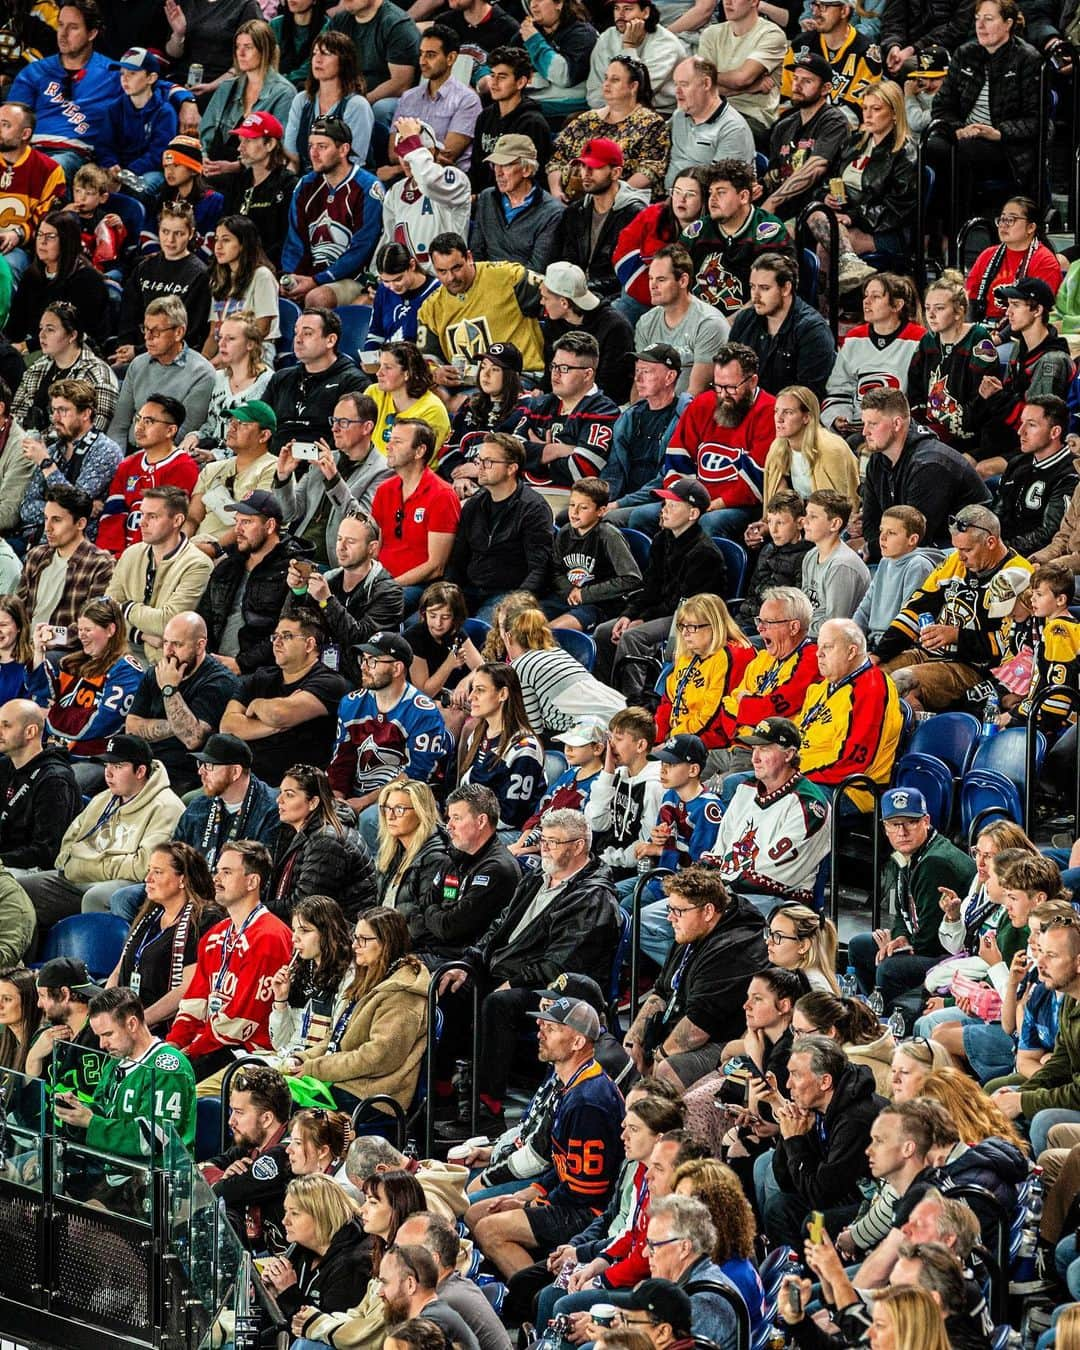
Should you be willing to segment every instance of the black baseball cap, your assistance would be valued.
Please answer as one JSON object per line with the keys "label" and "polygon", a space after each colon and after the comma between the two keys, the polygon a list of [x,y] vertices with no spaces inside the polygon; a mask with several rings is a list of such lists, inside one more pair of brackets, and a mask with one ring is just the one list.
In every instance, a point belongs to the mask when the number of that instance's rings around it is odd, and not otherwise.
{"label": "black baseball cap", "polygon": [[376,632],[367,642],[357,645],[354,650],[363,655],[391,657],[402,662],[407,666],[411,666],[414,655],[413,649],[407,640],[399,634],[391,632]]}
{"label": "black baseball cap", "polygon": [[1055,304],[1055,293],[1046,281],[1037,277],[1023,277],[1011,285],[999,286],[995,288],[995,298],[1000,301],[1019,300],[1042,306],[1048,314]]}
{"label": "black baseball cap", "polygon": [[352,144],[353,138],[353,133],[347,124],[342,118],[334,116],[318,117],[311,125],[308,135],[323,135],[339,144]]}
{"label": "black baseball cap", "polygon": [[809,71],[827,83],[832,81],[834,72],[828,61],[819,53],[804,48],[794,55],[794,66]]}
{"label": "black baseball cap", "polygon": [[218,766],[233,765],[240,765],[245,768],[250,768],[253,762],[252,752],[249,744],[234,735],[223,733],[215,733],[208,738],[202,750],[192,753],[192,758],[201,763]]}
{"label": "black baseball cap", "polygon": [[681,733],[676,735],[650,754],[650,759],[669,764],[696,764],[700,767],[704,767],[708,753],[701,738],[696,735],[688,733]]}
{"label": "black baseball cap", "polygon": [[109,738],[104,752],[94,758],[101,764],[122,764],[129,763],[137,767],[141,765],[150,768],[153,758],[150,744],[141,737],[125,734],[118,734]]}
{"label": "black baseball cap", "polygon": [[273,518],[281,524],[284,519],[283,510],[275,494],[265,489],[257,489],[250,492],[243,500],[227,504],[224,509],[229,512],[250,515],[260,515],[266,518]]}
{"label": "black baseball cap", "polygon": [[551,981],[548,987],[537,992],[541,999],[555,1001],[567,998],[589,1003],[603,1020],[606,1014],[606,998],[598,983],[590,977],[572,972],[564,972]]}
{"label": "black baseball cap", "polygon": [[678,500],[683,501],[696,508],[703,514],[709,509],[710,498],[707,490],[699,480],[690,475],[679,479],[665,488],[653,489],[653,495],[666,500]]}
{"label": "black baseball cap", "polygon": [[661,343],[656,343],[632,354],[635,360],[649,363],[660,364],[673,371],[681,373],[682,367],[681,358],[677,350],[669,344]]}
{"label": "black baseball cap", "polygon": [[480,354],[480,359],[485,359],[502,368],[511,370],[520,375],[523,371],[523,355],[513,342],[495,342],[490,345],[487,350]]}
{"label": "black baseball cap", "polygon": [[795,723],[789,719],[780,717],[764,718],[753,726],[746,726],[739,730],[738,737],[741,743],[752,746],[776,745],[786,749],[797,750],[801,748],[801,738],[799,730]]}
{"label": "black baseball cap", "polygon": [[691,1330],[692,1308],[690,1297],[683,1288],[671,1281],[657,1278],[649,1278],[639,1282],[634,1289],[624,1294],[624,1306],[628,1309],[647,1312],[655,1323],[668,1323],[677,1336],[688,1336]]}
{"label": "black baseball cap", "polygon": [[79,997],[80,1001],[88,1002],[102,991],[102,987],[93,981],[84,962],[78,958],[68,957],[57,957],[43,964],[35,973],[36,982],[39,987],[54,989],[66,987]]}

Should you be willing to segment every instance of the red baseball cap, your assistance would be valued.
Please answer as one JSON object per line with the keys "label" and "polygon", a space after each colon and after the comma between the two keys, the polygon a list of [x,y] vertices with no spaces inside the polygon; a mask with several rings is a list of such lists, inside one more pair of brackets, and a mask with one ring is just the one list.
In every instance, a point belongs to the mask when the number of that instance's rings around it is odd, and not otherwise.
{"label": "red baseball cap", "polygon": [[283,139],[284,129],[279,120],[271,114],[263,111],[249,113],[237,128],[232,129],[230,134],[250,139],[269,136],[279,140]]}
{"label": "red baseball cap", "polygon": [[623,166],[624,162],[623,152],[619,144],[609,138],[595,138],[586,142],[575,162],[591,168]]}

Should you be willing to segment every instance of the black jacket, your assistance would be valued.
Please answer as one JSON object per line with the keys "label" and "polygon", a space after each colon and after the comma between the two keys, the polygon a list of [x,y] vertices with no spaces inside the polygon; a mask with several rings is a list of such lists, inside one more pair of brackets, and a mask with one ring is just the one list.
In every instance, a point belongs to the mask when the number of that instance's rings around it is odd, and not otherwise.
{"label": "black jacket", "polygon": [[422,924],[422,915],[430,903],[436,876],[440,875],[448,859],[448,839],[442,827],[437,825],[433,832],[423,844],[405,874],[392,901],[384,901],[384,896],[391,881],[397,870],[402,849],[397,846],[388,866],[377,874],[378,904],[391,903],[406,920],[412,931],[414,924]]}
{"label": "black jacket", "polygon": [[1031,455],[1021,454],[1011,460],[1001,476],[993,509],[1001,523],[1003,540],[1025,558],[1046,546],[1057,532],[1079,480],[1070,448],[1063,446],[1055,455],[1039,464]]}
{"label": "black jacket", "polygon": [[82,809],[82,797],[73,773],[67,751],[50,745],[22,768],[16,768],[7,756],[0,757],[0,861],[8,868],[50,869],[54,866],[63,836],[71,822]]}
{"label": "black jacket", "polygon": [[298,179],[296,174],[283,166],[270,173],[262,183],[256,186],[250,168],[226,177],[224,215],[241,212],[249,217],[258,229],[260,241],[270,261],[279,269],[282,247],[287,233],[289,208]]}
{"label": "black jacket", "polygon": [[805,555],[814,546],[808,541],[800,539],[778,547],[769,541],[762,547],[746,589],[746,597],[737,617],[741,625],[752,625],[759,611],[763,593],[767,589],[779,586],[792,586],[801,589],[802,566]]}
{"label": "black jacket", "polygon": [[891,48],[931,42],[938,43],[952,52],[973,34],[973,12],[970,7],[957,5],[948,0],[886,0],[882,22],[880,47],[883,58],[887,56]]}
{"label": "black jacket", "polygon": [[944,81],[932,104],[932,118],[942,120],[954,129],[964,125],[985,83],[989,79],[990,122],[1001,134],[1000,146],[1016,179],[1022,186],[1030,183],[1034,175],[1040,105],[1040,84],[1041,57],[1034,47],[1014,35],[992,55],[976,41],[965,42],[954,54]]}
{"label": "black jacket", "polygon": [[1029,1163],[1024,1154],[1011,1142],[995,1137],[991,1137],[965,1149],[940,1167],[928,1167],[917,1176],[904,1196],[900,1210],[894,1217],[894,1224],[906,1218],[926,1190],[932,1186],[945,1194],[959,1187],[978,1187],[992,1195],[996,1204],[977,1195],[961,1198],[979,1220],[983,1244],[991,1251],[996,1251],[997,1231],[1002,1210],[1010,1222],[1017,1206],[1018,1187],[1028,1175]]}
{"label": "black jacket", "polygon": [[615,300],[621,293],[621,285],[614,270],[613,252],[620,233],[649,202],[639,194],[624,194],[620,192],[601,226],[595,248],[591,250],[594,197],[585,194],[569,204],[564,213],[556,237],[553,258],[578,265],[586,274],[589,290],[603,300]]}
{"label": "black jacket", "polygon": [[334,406],[343,395],[352,391],[363,392],[370,381],[349,357],[340,355],[333,364],[324,371],[309,373],[301,363],[274,373],[262,397],[274,410],[277,417],[277,428],[271,443],[272,452],[276,454],[289,439],[310,441],[322,438],[332,445],[330,422]]}
{"label": "black jacket", "polygon": [[294,905],[301,899],[313,895],[328,895],[338,901],[348,921],[352,922],[360,912],[376,904],[377,888],[374,864],[368,851],[355,830],[349,829],[340,835],[331,825],[310,824],[298,832],[286,824],[280,827],[274,849],[274,867],[266,906],[275,914],[288,923]]}
{"label": "black jacket", "polygon": [[541,387],[547,392],[551,391],[550,370],[556,340],[571,331],[585,331],[595,338],[600,348],[600,359],[595,380],[600,389],[619,405],[628,403],[634,376],[634,330],[624,315],[605,301],[593,310],[583,313],[580,321],[542,319],[545,371]]}
{"label": "black jacket", "polygon": [[774,1177],[782,1192],[797,1194],[809,1210],[827,1208],[861,1201],[858,1181],[868,1175],[866,1152],[872,1122],[887,1102],[875,1092],[873,1072],[864,1065],[849,1065],[841,1075],[822,1121],[824,1140],[817,1129],[779,1141],[773,1156]]}
{"label": "black jacket", "polygon": [[[892,138],[888,137],[873,148],[862,172],[861,189],[857,195],[849,192],[846,210],[855,223],[870,233],[899,232],[907,239],[912,230],[915,212],[918,176],[917,153],[914,141],[909,136],[898,152],[892,150]],[[840,176],[846,167],[865,152],[860,146],[865,136],[858,130],[852,132],[851,139],[829,171],[830,176]]]}
{"label": "black jacket", "polygon": [[920,509],[927,518],[927,531],[922,543],[928,547],[949,547],[951,539],[947,524],[948,516],[968,504],[990,505],[991,495],[973,465],[955,450],[945,445],[924,427],[911,423],[904,448],[895,466],[884,454],[870,454],[862,487],[862,518],[863,538],[867,541],[869,562],[880,561],[878,534],[882,512],[893,505],[908,505]]}
{"label": "black jacket", "polygon": [[363,581],[346,595],[342,583],[343,569],[336,569],[326,575],[331,595],[320,615],[330,635],[330,639],[339,649],[338,671],[357,688],[361,682],[356,645],[366,641],[377,631],[397,631],[403,622],[404,604],[402,588],[389,572],[376,561]]}
{"label": "black jacket", "polygon": [[548,592],[553,558],[553,520],[550,508],[539,493],[522,482],[507,501],[494,503],[486,490],[480,490],[464,502],[447,570],[447,578],[486,597],[521,588],[541,597]]}
{"label": "black jacket", "polygon": [[543,873],[531,872],[521,880],[511,901],[475,948],[468,949],[465,955],[483,969],[493,987],[505,981],[515,988],[544,989],[564,970],[591,976],[606,990],[610,982],[611,966],[619,935],[618,903],[610,873],[605,865],[591,859],[556,896],[549,908],[536,916],[512,943],[509,937],[544,883]]}
{"label": "black jacket", "polygon": [[521,879],[520,866],[496,833],[476,854],[469,854],[451,847],[442,865],[434,875],[427,905],[423,912],[409,917],[414,949],[431,955],[434,962],[459,956],[466,947],[480,941],[489,927],[511,902]]}
{"label": "black jacket", "polygon": [[976,403],[973,422],[978,432],[983,456],[1002,454],[1009,458],[1018,446],[1017,428],[1025,400],[1036,395],[1053,395],[1066,400],[1074,375],[1075,365],[1066,339],[1051,326],[1045,339],[1029,349],[1024,334],[1017,335],[1003,379],[1003,388]]}
{"label": "black jacket", "polygon": [[[248,575],[242,602],[243,621],[239,633],[239,646],[236,658],[242,674],[248,674],[262,667],[275,664],[270,638],[289,593],[286,578],[289,562],[294,557],[306,558],[313,555],[314,549],[306,540],[285,537]],[[198,611],[208,625],[208,649],[216,651],[237,594],[245,576],[246,559],[233,545],[215,567],[199,602]]]}
{"label": "black jacket", "polygon": [[749,305],[738,311],[731,328],[730,341],[744,343],[752,348],[759,357],[759,386],[775,396],[789,384],[807,385],[822,400],[835,361],[836,347],[828,324],[822,315],[796,295],[785,321],[774,336],[769,333],[766,320]]}
{"label": "black jacket", "polygon": [[296,1246],[289,1259],[297,1275],[297,1282],[274,1296],[282,1312],[289,1320],[304,1306],[311,1305],[321,1313],[344,1312],[359,1303],[364,1295],[370,1272],[370,1257],[365,1271],[362,1251],[366,1235],[355,1218],[346,1222],[334,1235],[324,1256],[314,1264],[316,1254],[304,1247]]}
{"label": "black jacket", "polygon": [[699,523],[694,523],[678,537],[662,528],[654,538],[643,580],[643,586],[623,611],[624,616],[645,621],[674,614],[681,600],[700,593],[724,594],[727,580],[724,558],[713,541],[706,535]]}
{"label": "black jacket", "polygon": [[[236,1174],[221,1177],[210,1184],[216,1198],[223,1200],[226,1214],[234,1230],[249,1249],[256,1252],[267,1250],[272,1254],[281,1254],[288,1244],[283,1225],[284,1192],[293,1178],[283,1138],[287,1127],[283,1125],[276,1142],[261,1151],[236,1145],[210,1160],[207,1166],[222,1172],[235,1162],[244,1159],[251,1161],[251,1166]],[[248,1235],[249,1219],[256,1232]]]}

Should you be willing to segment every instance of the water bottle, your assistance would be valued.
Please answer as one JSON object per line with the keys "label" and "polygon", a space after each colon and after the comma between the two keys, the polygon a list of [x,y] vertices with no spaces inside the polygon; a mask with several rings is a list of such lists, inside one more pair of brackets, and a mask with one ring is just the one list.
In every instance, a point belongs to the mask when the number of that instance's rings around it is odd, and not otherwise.
{"label": "water bottle", "polygon": [[888,1028],[895,1040],[900,1041],[906,1035],[906,1024],[903,1012],[898,1008],[893,1011],[888,1020]]}
{"label": "water bottle", "polygon": [[647,874],[653,870],[654,865],[654,861],[651,857],[646,855],[639,858],[636,864],[636,872],[639,877]]}
{"label": "water bottle", "polygon": [[838,983],[842,998],[854,998],[858,996],[859,986],[854,966],[849,965],[844,974],[840,976]]}
{"label": "water bottle", "polygon": [[870,1009],[876,1016],[880,1017],[884,1011],[884,1001],[880,990],[875,988],[871,993],[867,1001]]}
{"label": "water bottle", "polygon": [[996,693],[991,693],[985,702],[981,735],[982,740],[988,740],[997,734],[1000,730],[996,720],[999,713],[999,702]]}

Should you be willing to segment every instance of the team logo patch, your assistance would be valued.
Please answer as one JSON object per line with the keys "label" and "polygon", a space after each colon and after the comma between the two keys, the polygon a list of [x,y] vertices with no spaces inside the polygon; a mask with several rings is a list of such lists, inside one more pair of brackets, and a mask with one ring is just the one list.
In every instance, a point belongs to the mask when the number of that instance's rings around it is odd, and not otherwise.
{"label": "team logo patch", "polygon": [[690,240],[695,239],[699,236],[703,228],[703,221],[699,220],[692,223],[683,230],[683,237]]}
{"label": "team logo patch", "polygon": [[490,877],[485,874],[474,876],[473,881],[473,886],[483,886],[489,884]]}
{"label": "team logo patch", "polygon": [[155,1059],[153,1063],[153,1068],[161,1070],[165,1072],[173,1072],[179,1068],[180,1060],[179,1055],[169,1052],[162,1052]]}
{"label": "team logo patch", "polygon": [[252,1174],[257,1180],[272,1180],[279,1175],[279,1167],[277,1162],[272,1156],[264,1155],[255,1160],[251,1168]]}
{"label": "team logo patch", "polygon": [[766,241],[778,237],[784,228],[780,222],[764,221],[759,223],[756,229],[756,238],[760,241]]}
{"label": "team logo patch", "polygon": [[723,811],[719,803],[713,803],[711,802],[706,804],[704,812],[706,820],[710,823],[721,823],[723,816]]}
{"label": "team logo patch", "polygon": [[903,810],[908,807],[910,799],[908,793],[900,791],[894,791],[892,794],[892,806],[896,809]]}

